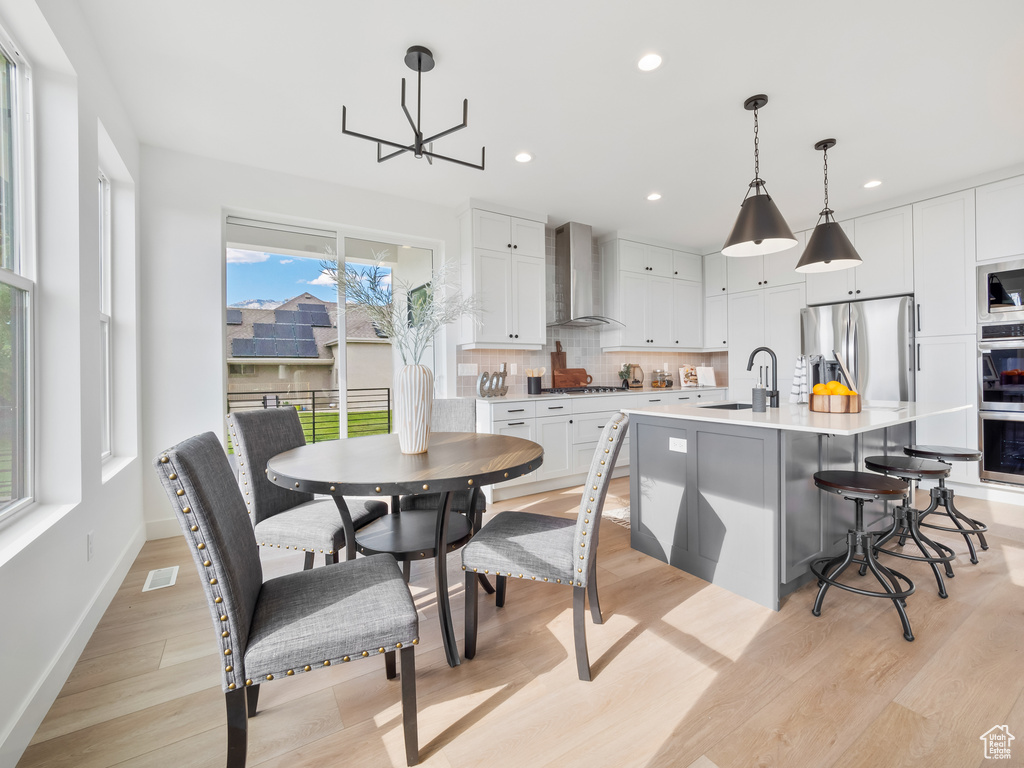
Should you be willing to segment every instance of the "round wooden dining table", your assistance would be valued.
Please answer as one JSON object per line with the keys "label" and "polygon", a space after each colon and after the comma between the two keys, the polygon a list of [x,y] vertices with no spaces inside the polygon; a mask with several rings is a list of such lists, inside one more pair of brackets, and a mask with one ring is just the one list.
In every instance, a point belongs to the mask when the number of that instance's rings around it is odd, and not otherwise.
{"label": "round wooden dining table", "polygon": [[[449,602],[446,553],[466,543],[473,532],[472,519],[450,513],[453,491],[470,491],[468,511],[474,509],[475,493],[483,486],[519,477],[537,469],[543,462],[543,448],[535,442],[516,437],[488,434],[435,432],[430,434],[428,451],[420,454],[402,454],[396,434],[341,439],[304,445],[272,457],[267,463],[267,475],[274,484],[301,492],[331,495],[337,504],[345,531],[348,559],[354,559],[357,549],[365,554],[388,552],[403,560],[434,557],[436,589],[442,640],[450,667],[460,663]],[[391,497],[391,513],[355,532],[345,496]],[[438,511],[398,511],[397,498],[403,495],[439,493]]]}

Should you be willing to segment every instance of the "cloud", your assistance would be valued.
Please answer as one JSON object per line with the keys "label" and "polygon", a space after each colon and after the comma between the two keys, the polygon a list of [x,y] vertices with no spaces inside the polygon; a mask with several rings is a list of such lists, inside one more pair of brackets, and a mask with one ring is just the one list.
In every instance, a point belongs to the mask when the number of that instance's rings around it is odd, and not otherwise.
{"label": "cloud", "polygon": [[235,263],[239,264],[250,263],[261,263],[267,261],[270,254],[240,249],[228,248],[226,252],[228,264]]}
{"label": "cloud", "polygon": [[278,262],[282,265],[291,263],[295,260],[291,259],[283,259]]}
{"label": "cloud", "polygon": [[335,286],[336,282],[333,276],[325,272],[321,272],[315,279],[306,281],[299,281],[312,285]]}

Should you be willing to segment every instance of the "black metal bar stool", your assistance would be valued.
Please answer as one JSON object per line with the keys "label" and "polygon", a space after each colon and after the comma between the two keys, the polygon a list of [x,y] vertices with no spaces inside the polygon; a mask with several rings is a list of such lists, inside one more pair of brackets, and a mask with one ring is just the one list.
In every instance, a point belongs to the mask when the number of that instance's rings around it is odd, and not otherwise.
{"label": "black metal bar stool", "polygon": [[[954,574],[950,563],[957,556],[950,547],[933,541],[921,533],[919,526],[920,511],[909,505],[909,494],[894,511],[893,527],[888,531],[883,533],[874,546],[876,554],[886,554],[908,560],[930,563],[937,583],[939,597],[948,597],[938,565],[943,563],[947,577],[952,578]],[[867,469],[897,478],[907,483],[924,479],[935,479],[942,480],[950,473],[950,465],[941,462],[905,456],[874,456],[863,459]],[[883,545],[898,536],[900,548],[908,537],[914,541],[922,554],[918,556],[898,551],[884,549]],[[860,573],[864,576],[864,565]]]}
{"label": "black metal bar stool", "polygon": [[[864,525],[863,506],[866,501],[883,500],[894,501],[906,496],[909,486],[897,480],[876,474],[853,471],[823,471],[814,474],[814,482],[819,489],[840,495],[856,504],[855,527],[848,532],[848,544],[846,553],[833,558],[821,558],[810,563],[810,570],[818,578],[819,590],[811,613],[820,617],[822,602],[829,587],[833,586],[861,595],[891,599],[900,617],[907,642],[914,639],[905,609],[905,599],[915,591],[915,585],[908,577],[884,566],[877,561],[872,540],[873,533],[866,530]],[[866,590],[838,582],[838,577],[852,564],[863,565],[872,573],[885,590],[884,592]],[[901,581],[907,586],[901,589]]]}
{"label": "black metal bar stool", "polygon": [[[988,529],[984,523],[966,516],[956,508],[954,501],[954,491],[945,486],[944,477],[939,477],[938,486],[930,490],[931,500],[928,508],[920,511],[919,521],[936,511],[940,505],[945,509],[945,513],[957,527],[941,526],[920,521],[920,526],[963,535],[969,550],[971,564],[978,564],[978,559],[972,536],[977,535],[980,546],[984,551],[989,548],[984,534]],[[979,461],[982,455],[980,450],[956,447],[928,445],[905,446],[904,453],[913,457],[936,460],[949,464],[955,461]]]}

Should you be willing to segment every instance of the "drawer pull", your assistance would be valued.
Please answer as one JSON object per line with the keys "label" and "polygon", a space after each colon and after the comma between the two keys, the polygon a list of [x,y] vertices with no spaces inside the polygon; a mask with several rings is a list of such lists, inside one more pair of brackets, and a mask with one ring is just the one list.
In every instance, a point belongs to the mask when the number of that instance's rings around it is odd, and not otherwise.
{"label": "drawer pull", "polygon": [[650,403],[654,403],[661,402],[661,400],[659,399],[649,399],[648,402]]}
{"label": "drawer pull", "polygon": [[508,426],[515,426],[524,425],[525,423],[524,421],[520,421],[518,422],[510,422],[509,421]]}
{"label": "drawer pull", "polygon": [[518,412],[523,412],[526,410],[524,409],[511,409],[507,412],[509,413]]}
{"label": "drawer pull", "polygon": [[564,408],[564,406],[547,406],[548,410],[560,410]]}

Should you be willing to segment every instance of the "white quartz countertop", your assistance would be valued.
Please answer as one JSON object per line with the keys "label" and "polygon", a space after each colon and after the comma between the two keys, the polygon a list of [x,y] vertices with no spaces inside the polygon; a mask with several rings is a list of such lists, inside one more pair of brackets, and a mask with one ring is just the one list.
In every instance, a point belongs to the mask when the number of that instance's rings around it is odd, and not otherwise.
{"label": "white quartz countertop", "polygon": [[684,394],[726,390],[728,387],[688,387],[654,388],[646,386],[642,388],[628,389],[621,389],[617,388],[611,391],[595,393],[546,393],[535,395],[508,395],[503,397],[475,398],[478,402],[487,403],[514,402],[525,402],[543,400],[555,398],[579,398],[606,397],[618,395]]}
{"label": "white quartz countertop", "polygon": [[852,435],[907,423],[926,417],[968,409],[969,405],[884,401],[873,401],[863,403],[861,414],[834,414],[811,412],[806,404],[781,404],[779,408],[768,408],[765,413],[754,413],[751,409],[739,410],[716,409],[704,406],[678,405],[651,406],[626,409],[629,414],[784,430],[840,435]]}

